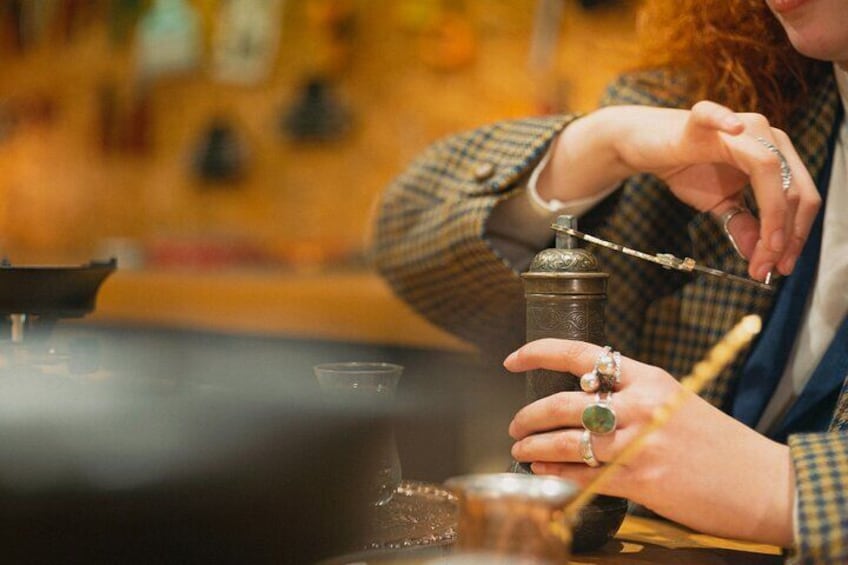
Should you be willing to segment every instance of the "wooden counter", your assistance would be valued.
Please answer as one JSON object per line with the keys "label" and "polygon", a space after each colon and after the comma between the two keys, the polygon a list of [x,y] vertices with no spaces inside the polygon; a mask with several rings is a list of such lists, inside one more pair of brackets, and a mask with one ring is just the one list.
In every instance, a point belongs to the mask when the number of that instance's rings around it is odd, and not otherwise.
{"label": "wooden counter", "polygon": [[784,563],[780,548],[771,545],[728,539],[695,532],[672,522],[628,515],[613,541],[600,550],[589,554],[572,556],[570,565],[599,564],[681,564],[696,565],[703,564],[746,565],[778,565]]}
{"label": "wooden counter", "polygon": [[[780,565],[784,563],[780,547],[722,538],[695,532],[673,523],[661,520],[628,515],[614,539],[598,550],[572,555],[568,562],[569,565]],[[453,546],[440,546],[391,551],[379,550],[359,552],[323,561],[319,565],[347,565],[354,562],[366,565],[424,565],[440,561],[451,554]]]}
{"label": "wooden counter", "polygon": [[460,351],[472,351],[467,344],[432,325],[393,295],[387,284],[376,274],[362,270],[319,273],[301,273],[266,271],[247,272],[145,271],[117,271],[104,282],[98,295],[96,310],[84,320],[106,324],[162,327],[303,338],[311,338]]}

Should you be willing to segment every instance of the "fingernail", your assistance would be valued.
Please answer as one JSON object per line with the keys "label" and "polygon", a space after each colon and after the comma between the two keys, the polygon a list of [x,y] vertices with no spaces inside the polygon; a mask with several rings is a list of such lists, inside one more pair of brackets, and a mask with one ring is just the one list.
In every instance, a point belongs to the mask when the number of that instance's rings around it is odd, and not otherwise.
{"label": "fingernail", "polygon": [[769,244],[772,251],[780,252],[783,250],[785,243],[785,238],[784,231],[781,227],[781,229],[776,230],[770,235]]}
{"label": "fingernail", "polygon": [[515,442],[517,443],[514,443],[511,449],[511,453],[512,458],[516,460],[520,460],[521,453],[521,449],[520,442]]}
{"label": "fingernail", "polygon": [[785,260],[784,265],[784,274],[789,274],[794,268],[797,260],[797,256],[792,256]]}
{"label": "fingernail", "polygon": [[757,272],[757,280],[765,281],[771,278],[771,274],[774,268],[773,264],[769,263],[762,266],[760,268]]}
{"label": "fingernail", "polygon": [[504,365],[507,365],[511,363],[517,356],[517,352],[513,352],[508,355],[504,361]]}
{"label": "fingernail", "polygon": [[531,470],[536,474],[545,474],[547,471],[547,466],[543,463],[535,462],[531,464]]}

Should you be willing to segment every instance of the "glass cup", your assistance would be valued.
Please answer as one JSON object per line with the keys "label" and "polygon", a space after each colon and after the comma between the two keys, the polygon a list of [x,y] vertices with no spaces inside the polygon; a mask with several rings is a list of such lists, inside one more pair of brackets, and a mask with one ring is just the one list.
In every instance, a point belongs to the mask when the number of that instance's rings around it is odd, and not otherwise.
{"label": "glass cup", "polygon": [[[379,411],[386,410],[392,404],[397,386],[403,371],[402,365],[381,362],[338,362],[315,365],[314,372],[326,398],[334,402],[352,405],[357,409]],[[376,506],[383,506],[389,502],[401,482],[401,467],[393,427],[388,423],[381,427],[379,435],[376,439],[377,451],[372,487],[373,491],[371,499]]]}
{"label": "glass cup", "polygon": [[448,479],[445,485],[457,495],[459,510],[455,553],[469,557],[482,556],[531,564],[556,564],[568,562],[571,546],[571,531],[563,516],[563,507],[579,493],[576,484],[560,478],[510,473],[493,473],[461,476]]}

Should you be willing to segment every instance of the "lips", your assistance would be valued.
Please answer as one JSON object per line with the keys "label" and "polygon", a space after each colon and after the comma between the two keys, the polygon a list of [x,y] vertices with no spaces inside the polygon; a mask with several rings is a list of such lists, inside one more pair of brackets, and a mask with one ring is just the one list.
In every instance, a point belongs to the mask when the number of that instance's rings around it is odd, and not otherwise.
{"label": "lips", "polygon": [[811,0],[768,0],[771,7],[775,12],[783,14],[791,11],[809,2]]}

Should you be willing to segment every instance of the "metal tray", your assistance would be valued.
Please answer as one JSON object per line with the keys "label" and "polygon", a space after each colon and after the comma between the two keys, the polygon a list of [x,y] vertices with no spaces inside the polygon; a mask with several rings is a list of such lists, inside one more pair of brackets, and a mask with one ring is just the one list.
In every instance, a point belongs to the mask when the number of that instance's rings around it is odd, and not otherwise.
{"label": "metal tray", "polygon": [[456,540],[457,508],[457,498],[448,490],[438,485],[415,481],[403,481],[390,501],[383,506],[375,507],[370,517],[369,538],[363,549],[401,549],[424,546],[449,544]]}
{"label": "metal tray", "polygon": [[441,486],[429,483],[404,480],[386,505],[374,508],[369,517],[369,537],[361,550],[322,561],[318,565],[358,565],[403,563],[408,564],[426,563],[432,559],[449,554],[451,544],[455,541],[458,508],[456,496]]}

